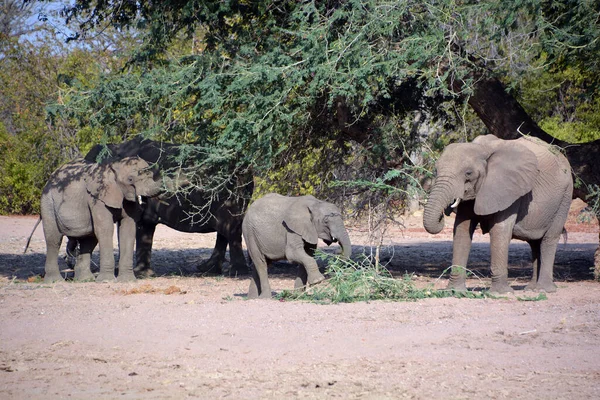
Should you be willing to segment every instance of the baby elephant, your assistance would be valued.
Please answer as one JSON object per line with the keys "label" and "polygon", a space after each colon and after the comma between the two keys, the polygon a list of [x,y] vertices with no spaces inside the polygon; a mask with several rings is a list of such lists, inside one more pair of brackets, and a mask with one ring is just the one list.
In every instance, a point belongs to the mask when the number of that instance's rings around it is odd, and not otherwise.
{"label": "baby elephant", "polygon": [[62,280],[57,261],[58,254],[63,236],[78,240],[80,251],[75,268],[75,279],[84,280],[93,278],[90,269],[90,256],[97,243],[100,247],[100,272],[96,281],[115,280],[114,268],[113,241],[114,223],[119,221],[119,281],[134,280],[133,267],[133,246],[135,239],[136,228],[135,219],[139,209],[138,203],[142,196],[156,196],[161,188],[161,179],[155,171],[150,170],[148,163],[137,157],[130,157],[107,164],[99,164],[78,160],[65,164],[52,174],[42,192],[41,205],[41,214],[47,250],[44,281],[51,282]]}
{"label": "baby elephant", "polygon": [[300,288],[323,281],[324,277],[319,271],[317,263],[313,257],[319,237],[328,245],[338,241],[342,248],[344,257],[349,258],[351,254],[351,243],[343,222],[340,210],[333,204],[319,200],[312,196],[288,197],[272,193],[255,201],[247,210],[242,226],[243,236],[247,245],[248,253],[253,263],[248,298],[271,298],[271,290],[267,275],[267,269],[271,262],[284,259],[299,264],[295,287]]}

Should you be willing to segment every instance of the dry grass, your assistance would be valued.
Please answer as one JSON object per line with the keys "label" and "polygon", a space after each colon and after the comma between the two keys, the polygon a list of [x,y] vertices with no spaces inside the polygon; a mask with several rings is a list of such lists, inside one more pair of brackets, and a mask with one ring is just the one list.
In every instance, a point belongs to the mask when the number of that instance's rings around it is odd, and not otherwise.
{"label": "dry grass", "polygon": [[163,294],[167,295],[178,294],[183,294],[188,293],[180,289],[179,287],[172,285],[166,288],[158,288],[149,283],[145,283],[135,288],[124,290],[120,290],[119,293],[123,295],[144,294]]}

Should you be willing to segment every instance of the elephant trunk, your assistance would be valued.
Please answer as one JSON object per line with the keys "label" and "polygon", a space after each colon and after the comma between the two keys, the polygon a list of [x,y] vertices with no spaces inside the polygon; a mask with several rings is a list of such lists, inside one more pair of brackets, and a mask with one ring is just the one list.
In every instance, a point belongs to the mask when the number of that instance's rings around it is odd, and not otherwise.
{"label": "elephant trunk", "polygon": [[444,211],[450,204],[454,203],[457,198],[454,193],[453,187],[448,180],[440,179],[436,179],[436,182],[432,188],[427,202],[424,207],[423,222],[425,229],[432,234],[438,234],[444,227]]}
{"label": "elephant trunk", "polygon": [[342,229],[335,237],[342,248],[342,256],[347,259],[350,259],[351,253],[352,255],[351,242],[349,236],[346,230]]}
{"label": "elephant trunk", "polygon": [[136,187],[136,194],[140,196],[151,197],[157,196],[161,191],[162,187],[162,183],[160,179],[155,179],[148,181],[146,185],[141,185],[140,187]]}

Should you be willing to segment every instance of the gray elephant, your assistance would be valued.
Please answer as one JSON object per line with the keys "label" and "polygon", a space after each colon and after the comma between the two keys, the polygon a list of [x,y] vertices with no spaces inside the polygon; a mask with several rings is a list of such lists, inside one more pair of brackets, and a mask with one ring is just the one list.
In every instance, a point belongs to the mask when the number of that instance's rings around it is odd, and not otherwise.
{"label": "gray elephant", "polygon": [[[436,164],[437,174],[424,210],[423,220],[425,229],[432,234],[439,233],[444,227],[444,211],[450,205],[456,212],[453,243],[452,265],[466,267],[474,230],[479,223],[484,234],[490,232],[492,292],[499,293],[513,292],[507,281],[508,247],[511,237],[529,242],[532,251],[533,275],[526,289],[550,292],[557,290],[553,280],[554,260],[558,242],[564,227],[571,201],[573,188],[570,165],[561,152],[538,139],[527,137],[514,140],[503,140],[491,135],[477,137],[472,143],[451,144],[447,146]],[[466,290],[464,268],[453,268],[448,287],[457,290]]]}
{"label": "gray elephant", "polygon": [[324,280],[313,257],[319,237],[328,245],[336,241],[341,245],[344,257],[349,258],[351,254],[351,243],[343,222],[340,210],[333,204],[319,200],[312,196],[288,197],[272,193],[255,201],[248,209],[242,225],[243,234],[250,258],[253,262],[248,298],[271,298],[271,290],[267,275],[267,270],[271,262],[284,259],[299,264],[295,285],[297,289],[318,283]]}
{"label": "gray elephant", "polygon": [[[243,176],[219,193],[208,193],[195,189],[182,194],[169,196],[165,195],[149,199],[143,206],[143,213],[137,224],[136,257],[135,273],[142,276],[151,276],[155,274],[151,266],[151,255],[153,238],[157,224],[161,223],[181,232],[200,233],[217,232],[216,244],[210,259],[198,267],[199,270],[221,274],[227,246],[229,246],[231,261],[230,275],[246,274],[248,270],[242,247],[242,234],[241,227],[244,213],[253,190],[253,180],[251,176]],[[89,161],[101,161],[104,150],[108,148],[109,156],[119,158],[131,156],[138,156],[152,164],[157,164],[161,171],[168,171],[179,167],[174,160],[179,153],[179,145],[150,141],[139,136],[119,145],[97,145],[90,150],[85,158]],[[209,203],[205,217],[198,220],[194,219],[189,216]]]}
{"label": "gray elephant", "polygon": [[47,249],[44,282],[62,281],[57,260],[59,250],[63,236],[68,236],[71,248],[76,240],[80,247],[75,268],[75,280],[85,280],[94,278],[89,268],[91,254],[97,243],[100,248],[100,271],[95,281],[111,281],[115,279],[113,244],[114,223],[119,222],[119,266],[118,281],[136,280],[133,271],[133,248],[136,227],[134,218],[139,218],[141,211],[139,207],[142,197],[157,195],[160,191],[162,182],[156,170],[151,170],[148,163],[137,157],[130,157],[101,165],[80,160],[68,163],[58,169],[52,174],[43,190],[41,200],[41,216]]}

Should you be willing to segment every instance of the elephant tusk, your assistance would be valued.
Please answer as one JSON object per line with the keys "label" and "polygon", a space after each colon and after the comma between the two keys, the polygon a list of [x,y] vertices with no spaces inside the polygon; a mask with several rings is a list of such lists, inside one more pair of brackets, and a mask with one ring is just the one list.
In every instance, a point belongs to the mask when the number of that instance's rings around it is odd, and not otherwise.
{"label": "elephant tusk", "polygon": [[140,195],[138,195],[137,198],[139,205],[142,205],[142,196]]}
{"label": "elephant tusk", "polygon": [[459,204],[461,200],[460,198],[457,198],[454,203],[450,206],[453,209],[455,209]]}

